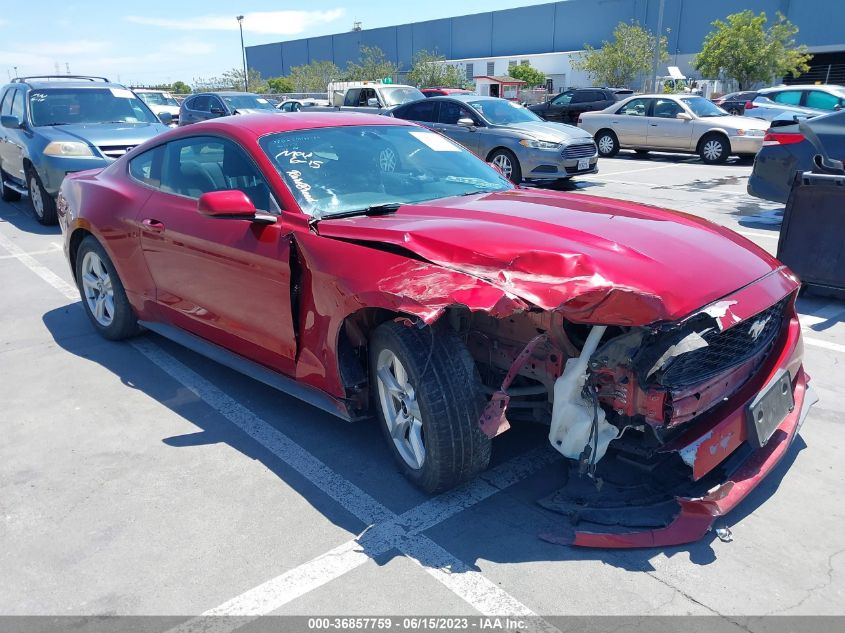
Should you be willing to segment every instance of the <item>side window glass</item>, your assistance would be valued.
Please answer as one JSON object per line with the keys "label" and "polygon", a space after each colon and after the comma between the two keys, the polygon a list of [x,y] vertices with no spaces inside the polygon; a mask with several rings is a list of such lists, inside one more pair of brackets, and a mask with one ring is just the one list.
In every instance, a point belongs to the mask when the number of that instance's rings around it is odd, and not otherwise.
{"label": "side window glass", "polygon": [[159,146],[140,155],[132,159],[129,163],[129,173],[132,178],[146,185],[156,188],[160,187],[161,158],[164,151],[163,147]]}
{"label": "side window glass", "polygon": [[573,96],[572,92],[565,92],[554,98],[555,99],[551,102],[555,105],[561,106],[562,105],[566,105],[570,103]]}
{"label": "side window glass", "polygon": [[220,112],[225,112],[226,110],[222,101],[216,97],[209,97],[209,111]]}
{"label": "side window glass", "polygon": [[190,109],[197,111],[206,112],[210,111],[209,110],[210,97],[206,96],[198,96],[193,99],[189,105]]}
{"label": "side window glass", "polygon": [[793,105],[799,105],[801,98],[801,91],[795,90],[793,91],[783,91],[772,96],[772,100],[782,104]]}
{"label": "side window glass", "polygon": [[24,121],[24,100],[23,91],[19,90],[15,90],[14,92],[11,111],[11,115],[17,117],[20,121]]}
{"label": "side window glass", "polygon": [[682,112],[681,108],[675,101],[668,99],[661,99],[657,98],[654,102],[653,112],[652,116],[662,118],[675,118],[678,113]]}
{"label": "side window glass", "polygon": [[0,114],[5,115],[11,115],[11,109],[12,99],[14,95],[15,90],[11,88],[7,89],[3,96],[2,102],[0,102]]}
{"label": "side window glass", "polygon": [[444,101],[440,103],[439,116],[439,122],[443,124],[449,124],[456,125],[458,120],[461,116],[461,108],[457,103],[450,101]]}
{"label": "side window glass", "polygon": [[480,126],[480,121],[478,116],[466,107],[461,107],[459,115],[460,118],[467,118],[471,119],[476,126]]}
{"label": "side window glass", "polygon": [[399,117],[415,121],[426,122],[435,122],[437,110],[437,103],[432,101],[426,100],[412,105],[404,110],[404,111]]}
{"label": "side window glass", "polygon": [[345,97],[344,104],[346,106],[356,106],[358,103],[358,98],[361,90],[357,88],[353,88],[348,90]]}
{"label": "side window glass", "polygon": [[807,92],[806,103],[807,107],[825,110],[834,110],[840,103],[840,98],[834,95],[824,92],[816,90],[812,90]]}
{"label": "side window glass", "polygon": [[646,99],[635,99],[628,102],[617,111],[617,114],[632,116],[645,116],[646,114],[648,103]]}
{"label": "side window glass", "polygon": [[167,143],[162,167],[161,184],[162,191],[197,199],[204,193],[225,190],[241,190],[248,196],[258,210],[279,213],[279,207],[272,196],[267,182],[243,150],[231,141],[213,137],[193,137]]}

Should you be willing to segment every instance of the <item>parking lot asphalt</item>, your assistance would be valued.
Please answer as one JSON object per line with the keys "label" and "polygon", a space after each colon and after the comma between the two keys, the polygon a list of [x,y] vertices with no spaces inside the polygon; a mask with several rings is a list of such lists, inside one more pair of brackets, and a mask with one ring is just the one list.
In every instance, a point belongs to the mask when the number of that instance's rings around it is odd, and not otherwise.
{"label": "parking lot asphalt", "polygon": [[[820,398],[783,463],[738,509],[718,523],[732,530],[733,542],[723,542],[713,534],[690,546],[628,551],[584,550],[548,544],[537,537],[558,523],[535,502],[563,484],[564,466],[547,443],[544,427],[515,428],[494,440],[494,465],[483,477],[457,490],[429,500],[398,473],[375,422],[348,424],[151,334],[121,344],[102,340],[87,322],[63,255],[59,228],[38,226],[26,201],[0,204],[0,421],[0,615],[360,614],[364,615],[501,614],[580,615],[719,614],[731,623],[736,617],[775,614],[845,615],[845,439],[845,301],[810,295],[798,300],[805,332],[805,364]],[[749,161],[710,167],[683,155],[653,155],[643,158],[623,152],[615,159],[600,159],[600,173],[577,180],[566,188],[587,195],[617,197],[675,209],[718,221],[774,253],[781,207],[746,195]],[[750,620],[741,627],[758,631],[766,625]]]}

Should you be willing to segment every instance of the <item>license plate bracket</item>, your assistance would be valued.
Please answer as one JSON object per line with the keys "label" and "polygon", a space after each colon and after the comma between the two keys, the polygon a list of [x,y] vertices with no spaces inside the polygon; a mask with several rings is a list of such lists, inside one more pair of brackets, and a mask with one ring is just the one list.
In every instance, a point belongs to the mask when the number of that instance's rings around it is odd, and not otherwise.
{"label": "license plate bracket", "polygon": [[589,158],[580,158],[582,159],[578,159],[577,169],[580,171],[589,169]]}
{"label": "license plate bracket", "polygon": [[794,410],[795,405],[790,373],[782,368],[766,388],[760,392],[747,407],[748,442],[756,448],[763,447],[790,412]]}

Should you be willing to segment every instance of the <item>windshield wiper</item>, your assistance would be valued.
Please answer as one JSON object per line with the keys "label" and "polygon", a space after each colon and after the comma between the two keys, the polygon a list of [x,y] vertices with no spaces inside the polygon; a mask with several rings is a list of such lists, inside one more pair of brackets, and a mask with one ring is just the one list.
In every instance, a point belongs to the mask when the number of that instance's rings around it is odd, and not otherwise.
{"label": "windshield wiper", "polygon": [[313,216],[309,221],[309,225],[314,226],[321,220],[353,217],[362,215],[371,216],[387,215],[394,212],[405,203],[395,202],[389,202],[387,203],[376,204],[360,209],[350,210],[337,213],[328,214],[324,216]]}

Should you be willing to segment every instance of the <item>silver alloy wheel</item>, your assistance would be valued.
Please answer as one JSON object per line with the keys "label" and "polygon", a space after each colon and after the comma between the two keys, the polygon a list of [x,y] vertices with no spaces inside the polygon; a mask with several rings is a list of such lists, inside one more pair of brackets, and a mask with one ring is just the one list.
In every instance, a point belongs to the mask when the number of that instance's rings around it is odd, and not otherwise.
{"label": "silver alloy wheel", "polygon": [[379,403],[391,437],[397,450],[407,465],[414,469],[422,468],[425,458],[425,447],[421,415],[414,387],[410,383],[406,370],[395,354],[388,349],[382,349],[378,356],[376,366],[376,372],[378,387]]}
{"label": "silver alloy wheel", "polygon": [[502,153],[497,155],[492,162],[500,168],[506,178],[509,179],[511,178],[513,170],[513,166],[511,160],[507,155]]}
{"label": "silver alloy wheel", "polygon": [[108,327],[114,320],[114,295],[112,283],[108,271],[100,257],[94,251],[89,251],[84,256],[81,269],[83,292],[87,304],[96,321],[103,327]]}
{"label": "silver alloy wheel", "polygon": [[613,151],[614,147],[614,142],[612,138],[608,135],[603,135],[599,140],[598,145],[599,149],[603,154],[607,154]]}
{"label": "silver alloy wheel", "polygon": [[719,159],[723,152],[722,142],[713,138],[705,143],[702,149],[704,155],[707,160],[714,161]]}
{"label": "silver alloy wheel", "polygon": [[44,203],[41,192],[41,188],[37,181],[37,177],[33,174],[30,176],[29,187],[30,198],[34,211],[39,218],[43,218],[44,214]]}
{"label": "silver alloy wheel", "polygon": [[379,164],[381,171],[390,173],[395,172],[396,169],[397,159],[395,151],[391,148],[388,147],[381,150],[379,154]]}

